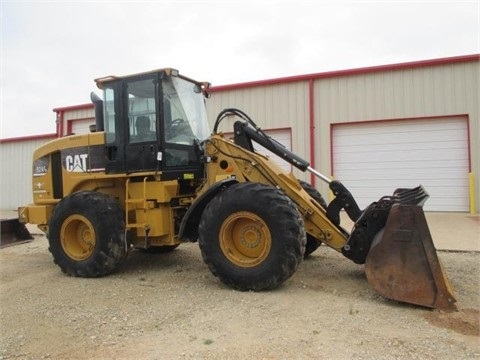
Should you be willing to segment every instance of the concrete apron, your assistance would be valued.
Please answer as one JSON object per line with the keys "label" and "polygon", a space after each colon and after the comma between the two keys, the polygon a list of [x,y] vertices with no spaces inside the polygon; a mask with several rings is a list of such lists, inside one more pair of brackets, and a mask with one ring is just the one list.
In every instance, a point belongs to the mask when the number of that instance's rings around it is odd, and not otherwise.
{"label": "concrete apron", "polygon": [[[425,214],[434,245],[437,250],[460,251],[480,251],[480,214],[472,215],[465,213],[454,213],[432,212],[427,212]],[[341,214],[341,221],[342,225],[346,230],[350,231],[353,225],[353,223],[343,211]]]}

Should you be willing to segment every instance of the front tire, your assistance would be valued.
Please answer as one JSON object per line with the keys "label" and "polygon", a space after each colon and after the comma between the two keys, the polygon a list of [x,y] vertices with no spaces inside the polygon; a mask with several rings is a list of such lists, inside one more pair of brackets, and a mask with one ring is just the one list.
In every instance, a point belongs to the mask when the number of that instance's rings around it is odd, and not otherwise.
{"label": "front tire", "polygon": [[[303,189],[315,200],[319,203],[322,208],[326,210],[327,204],[318,190],[308,183],[302,180],[298,180]],[[305,251],[304,258],[306,258],[319,248],[321,246],[322,242],[311,235],[307,234],[306,250]]]}
{"label": "front tire", "polygon": [[214,275],[227,285],[235,289],[243,291],[251,290],[256,291],[272,289],[277,287],[290,277],[296,270],[303,257],[306,239],[303,221],[294,203],[281,191],[273,187],[256,183],[239,183],[228,188],[214,198],[206,208],[202,216],[199,227],[199,243],[203,259]]}
{"label": "front tire", "polygon": [[55,262],[65,274],[80,277],[97,277],[106,275],[116,270],[126,255],[125,230],[123,211],[116,200],[104,194],[90,191],[81,191],[64,198],[55,208],[49,223],[49,227],[47,236],[49,241],[49,250],[52,254]]}

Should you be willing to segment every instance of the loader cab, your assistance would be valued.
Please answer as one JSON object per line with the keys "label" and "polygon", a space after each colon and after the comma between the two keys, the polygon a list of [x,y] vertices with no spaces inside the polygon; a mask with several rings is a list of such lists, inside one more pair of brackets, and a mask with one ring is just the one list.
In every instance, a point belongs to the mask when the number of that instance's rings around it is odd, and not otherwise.
{"label": "loader cab", "polygon": [[[201,142],[209,136],[209,132],[204,99],[206,94],[207,83],[200,83],[179,75],[177,70],[165,69],[152,72],[123,77],[112,76],[96,80],[97,86],[103,90],[103,112],[96,112],[97,124],[101,122],[105,133],[106,159],[106,173],[113,174],[153,171],[160,173],[163,180],[182,179],[197,179],[203,176],[203,171]],[[104,117],[99,122],[98,117]]]}

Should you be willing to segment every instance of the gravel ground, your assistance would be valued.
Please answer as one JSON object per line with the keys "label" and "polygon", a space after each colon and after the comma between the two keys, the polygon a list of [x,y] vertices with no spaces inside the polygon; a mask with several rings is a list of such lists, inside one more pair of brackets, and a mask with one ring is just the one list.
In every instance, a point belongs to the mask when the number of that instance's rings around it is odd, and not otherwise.
{"label": "gravel ground", "polygon": [[169,254],[149,254],[133,251],[118,272],[110,276],[97,279],[84,279],[65,276],[53,262],[44,236],[39,236],[34,241],[0,249],[0,320],[1,328],[0,359],[319,359],[480,359],[479,317],[480,303],[480,253],[438,252],[457,295],[459,312],[450,313],[440,312],[386,300],[375,293],[366,282],[363,269],[325,246],[318,249],[280,289],[268,292],[238,292],[227,288],[211,275],[196,244],[186,244]]}

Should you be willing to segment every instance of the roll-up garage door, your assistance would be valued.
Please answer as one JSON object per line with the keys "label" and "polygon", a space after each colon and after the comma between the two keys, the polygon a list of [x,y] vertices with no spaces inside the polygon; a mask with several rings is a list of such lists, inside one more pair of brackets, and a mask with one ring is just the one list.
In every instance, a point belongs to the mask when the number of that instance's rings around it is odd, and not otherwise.
{"label": "roll-up garage door", "polygon": [[82,119],[78,120],[73,120],[72,123],[72,133],[77,135],[90,133],[90,128],[89,130],[90,125],[96,124],[95,123],[95,119]]}
{"label": "roll-up garage door", "polygon": [[431,196],[423,207],[427,211],[468,211],[469,192],[468,183],[469,159],[467,118],[462,117],[400,120],[378,122],[341,124],[333,126],[332,143],[333,169],[334,177],[345,184],[362,208],[384,195],[390,195],[395,188],[416,186],[422,184]]}

